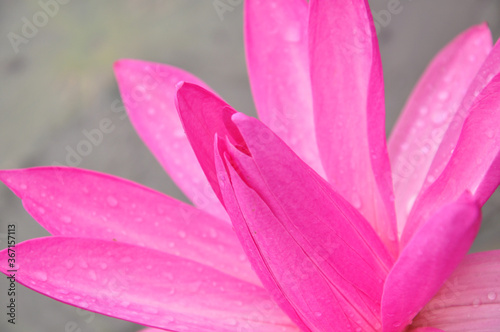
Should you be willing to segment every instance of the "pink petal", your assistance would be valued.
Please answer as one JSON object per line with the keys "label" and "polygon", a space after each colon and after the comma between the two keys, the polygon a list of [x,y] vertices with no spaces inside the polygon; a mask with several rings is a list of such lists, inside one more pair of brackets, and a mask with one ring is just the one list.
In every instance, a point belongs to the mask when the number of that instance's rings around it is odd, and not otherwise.
{"label": "pink petal", "polygon": [[492,48],[491,34],[486,24],[482,24],[471,28],[457,37],[444,48],[434,59],[426,70],[412,94],[392,133],[388,147],[392,168],[395,191],[398,228],[401,233],[409,212],[425,180],[433,159],[447,129],[469,87],[480,67]]}
{"label": "pink petal", "polygon": [[418,327],[423,326],[431,326],[442,329],[447,332],[479,331],[484,332],[498,332],[500,327],[500,250],[473,254],[466,257],[451,276],[446,283],[416,318],[412,326]]}
{"label": "pink petal", "polygon": [[281,0],[275,1],[251,0],[245,2],[245,38],[246,52],[250,81],[259,117],[274,132],[281,138],[307,163],[320,174],[324,173],[319,156],[315,134],[309,69],[307,28],[308,4],[303,0]]}
{"label": "pink petal", "polygon": [[222,219],[228,219],[227,215],[208,183],[198,163],[184,132],[175,107],[176,84],[181,81],[193,82],[209,89],[201,80],[186,72],[176,68],[165,65],[135,60],[121,60],[115,63],[115,71],[123,101],[133,124],[139,135],[171,177],[196,206]]}
{"label": "pink petal", "polygon": [[166,331],[162,329],[163,330],[151,328],[147,328],[139,331],[137,332],[153,332]]}
{"label": "pink petal", "polygon": [[481,93],[472,106],[470,114],[464,124],[461,135],[450,161],[438,179],[418,198],[410,215],[403,234],[402,241],[404,246],[422,223],[442,205],[456,200],[461,193],[467,190],[471,192],[480,205],[484,204],[500,183],[500,111],[500,75],[496,75]]}
{"label": "pink petal", "polygon": [[409,330],[412,332],[446,332],[440,329],[429,327],[422,327],[424,328],[420,328]]}
{"label": "pink petal", "polygon": [[[272,293],[285,298],[290,303],[281,307],[294,319],[290,312],[295,312],[299,319],[309,328],[316,331],[342,331],[356,327],[366,331],[380,330],[380,304],[383,282],[392,263],[391,259],[383,244],[363,217],[297,156],[283,142],[261,123],[240,113],[231,116],[247,145],[242,150],[228,142],[219,147],[224,156],[224,166],[219,165],[226,208],[254,266],[264,284]],[[244,154],[247,147],[249,154]]]}
{"label": "pink petal", "polygon": [[147,247],[193,260],[215,268],[225,273],[259,285],[260,282],[251,267],[234,232],[229,224],[197,209],[160,193],[129,181],[108,175],[79,169],[48,167],[9,171],[0,171],[0,180],[10,187],[22,200],[27,211],[46,229],[53,235],[81,237],[116,241]]}
{"label": "pink petal", "polygon": [[216,195],[221,199],[221,195],[217,176],[215,172],[214,155],[213,151],[214,147],[214,136],[217,132],[220,136],[237,137],[237,142],[242,141],[236,128],[231,127],[231,116],[235,112],[227,103],[211,92],[197,85],[189,83],[183,83],[178,85],[178,90],[176,102],[178,107],[179,114],[187,136],[202,168]]}
{"label": "pink petal", "polygon": [[[150,249],[117,242],[78,238],[51,237],[36,239],[24,242],[16,246],[17,265],[16,281],[38,292],[65,303],[106,315],[153,327],[177,331],[234,331],[240,329],[255,329],[261,331],[275,331],[279,329],[298,331],[289,320],[270,299],[265,290],[193,261]],[[7,274],[7,250],[0,252],[2,273]]]}
{"label": "pink petal", "polygon": [[310,0],[309,32],[309,44],[316,133],[322,162],[328,178],[336,190],[358,209],[371,224],[395,257],[397,253],[397,234],[390,167],[386,148],[384,90],[382,68],[375,29],[368,4],[366,0],[342,1],[330,1]]}
{"label": "pink petal", "polygon": [[478,102],[480,95],[494,77],[500,73],[500,44],[498,41],[482,65],[474,80],[470,85],[469,89],[444,136],[429,171],[428,180],[424,184],[423,190],[427,189],[432,183],[430,180],[437,179],[441,174],[447,165],[461,135],[463,126],[473,108],[473,104]]}
{"label": "pink petal", "polygon": [[411,322],[416,315],[437,292],[465,256],[479,230],[481,217],[480,208],[468,195],[464,195],[460,201],[446,206],[436,213],[415,235],[402,252],[388,276],[384,288],[384,293],[382,299],[382,317],[384,332],[399,332],[404,330]]}

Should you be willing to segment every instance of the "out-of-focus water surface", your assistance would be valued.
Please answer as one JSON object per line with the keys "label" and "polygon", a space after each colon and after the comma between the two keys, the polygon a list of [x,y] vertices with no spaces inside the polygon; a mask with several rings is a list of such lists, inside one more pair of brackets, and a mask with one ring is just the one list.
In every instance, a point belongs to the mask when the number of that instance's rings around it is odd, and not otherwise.
{"label": "out-of-focus water surface", "polygon": [[[28,31],[29,36],[14,48],[9,38],[14,33],[22,37],[24,25],[44,10],[38,1],[3,1],[0,5],[0,168],[17,168],[50,165],[56,162],[64,164],[68,146],[74,148],[84,137],[82,131],[96,128],[102,118],[111,118],[116,128],[112,133],[106,134],[101,144],[93,148],[92,153],[82,159],[79,166],[124,177],[154,188],[178,198],[185,199],[139,139],[127,119],[121,119],[111,112],[111,105],[119,96],[112,70],[112,63],[119,58],[136,58],[166,63],[186,69],[206,81],[237,109],[249,114],[255,114],[247,78],[242,37],[242,5],[235,6],[233,11],[224,13],[221,21],[212,2],[188,0],[64,1],[37,31]],[[432,56],[453,37],[470,26],[488,20],[495,39],[500,35],[500,4],[494,0],[471,1],[463,0],[419,1],[401,0],[401,12],[386,19],[379,35],[386,81],[388,129],[392,127],[409,93]],[[3,309],[0,313],[0,331],[126,332],[139,330],[139,326],[98,315],[94,317],[45,297],[18,285],[17,325],[8,324]],[[17,223],[17,241],[48,235],[25,211],[20,201],[5,186],[0,185],[0,233],[7,233],[7,224]],[[500,248],[500,196],[498,192],[485,207],[483,228],[472,250],[478,251]],[[5,278],[0,278],[0,307],[5,308],[7,295]],[[390,0],[372,0],[371,4],[374,12],[386,9]],[[1,237],[1,249],[6,247],[5,238]]]}

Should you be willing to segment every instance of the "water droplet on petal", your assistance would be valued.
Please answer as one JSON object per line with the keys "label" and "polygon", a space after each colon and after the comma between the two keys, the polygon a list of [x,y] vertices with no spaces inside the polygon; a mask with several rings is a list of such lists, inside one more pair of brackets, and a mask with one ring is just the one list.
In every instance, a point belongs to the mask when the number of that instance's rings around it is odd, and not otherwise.
{"label": "water droplet on petal", "polygon": [[72,218],[69,216],[62,216],[61,219],[64,223],[70,223],[72,222]]}
{"label": "water droplet on petal", "polygon": [[473,307],[476,308],[480,306],[481,304],[481,300],[479,299],[475,299],[472,304]]}
{"label": "water droplet on petal", "polygon": [[186,232],[182,231],[179,231],[179,238],[180,236],[183,240],[186,236]]}
{"label": "water droplet on petal", "polygon": [[34,273],[34,277],[40,280],[45,282],[46,280],[47,282],[48,277],[46,272],[42,271],[38,271]]}
{"label": "water droplet on petal", "polygon": [[144,307],[143,310],[144,312],[152,314],[157,314],[158,312],[159,311],[155,308],[149,307]]}
{"label": "water droplet on petal", "polygon": [[107,199],[108,204],[112,207],[116,207],[118,204],[118,200],[113,196],[108,196]]}
{"label": "water droplet on petal", "polygon": [[492,292],[488,293],[488,298],[489,300],[494,301],[496,299],[497,295],[495,292]]}
{"label": "water droplet on petal", "polygon": [[437,124],[439,124],[443,122],[447,119],[447,113],[445,112],[437,112],[433,114],[432,115],[432,121]]}
{"label": "water droplet on petal", "polygon": [[214,229],[210,229],[209,232],[210,237],[212,238],[216,238],[217,236],[217,231]]}
{"label": "water droplet on petal", "polygon": [[356,209],[360,209],[362,205],[360,197],[357,193],[352,194],[351,203]]}

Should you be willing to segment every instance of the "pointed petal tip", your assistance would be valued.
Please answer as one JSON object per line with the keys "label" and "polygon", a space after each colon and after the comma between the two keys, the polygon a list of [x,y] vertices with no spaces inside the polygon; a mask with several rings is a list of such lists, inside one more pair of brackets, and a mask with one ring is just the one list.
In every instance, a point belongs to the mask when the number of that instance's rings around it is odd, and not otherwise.
{"label": "pointed petal tip", "polygon": [[0,170],[0,181],[4,183],[15,195],[22,199],[23,195],[23,190],[25,190],[27,186],[26,184],[21,182],[15,181],[14,177],[15,178],[17,174],[21,173],[25,169],[13,169],[9,170]]}

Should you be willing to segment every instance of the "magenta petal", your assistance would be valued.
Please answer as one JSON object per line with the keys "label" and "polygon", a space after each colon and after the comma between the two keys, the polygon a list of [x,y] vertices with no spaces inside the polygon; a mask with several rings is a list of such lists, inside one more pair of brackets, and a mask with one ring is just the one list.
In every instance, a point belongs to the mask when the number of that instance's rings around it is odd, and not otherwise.
{"label": "magenta petal", "polygon": [[316,132],[320,154],[328,179],[336,190],[358,209],[371,224],[393,255],[397,255],[397,233],[390,166],[386,148],[384,90],[383,75],[376,33],[368,4],[366,0],[342,1],[310,0],[309,32],[309,44],[313,98]]}
{"label": "magenta petal", "polygon": [[[177,331],[228,331],[255,329],[261,331],[275,331],[279,329],[298,331],[290,321],[271,300],[264,289],[227,275],[202,264],[186,259],[154,250],[116,242],[91,239],[56,237],[49,237],[26,241],[16,246],[17,264],[16,281],[38,292],[65,303],[106,315],[153,327]],[[0,252],[1,260],[1,271],[6,274],[7,250]],[[264,309],[266,313],[260,315],[260,321],[253,318]]]}
{"label": "magenta petal", "polygon": [[320,159],[315,135],[309,67],[307,27],[308,15],[308,6],[305,0],[279,0],[275,1],[259,0],[250,0],[245,2],[245,40],[246,52],[250,81],[259,117],[274,132],[281,138],[307,163],[320,174],[324,173]]}
{"label": "magenta petal", "polygon": [[195,83],[209,89],[203,82],[194,76],[182,70],[166,65],[135,60],[121,60],[115,63],[115,72],[123,100],[131,121],[139,135],[171,177],[196,206],[223,219],[227,219],[227,215],[208,183],[198,163],[184,132],[175,106],[176,84],[181,81],[186,81]]}
{"label": "magenta petal", "polygon": [[467,255],[445,284],[415,319],[412,326],[418,327],[423,326],[433,326],[448,332],[478,331],[485,332],[498,332],[500,327],[500,250]]}
{"label": "magenta petal", "polygon": [[444,48],[433,60],[424,73],[408,101],[391,135],[388,146],[392,169],[395,190],[396,208],[398,223],[398,229],[402,231],[407,217],[424,182],[432,162],[445,133],[460,104],[479,69],[492,48],[491,34],[486,24],[482,24],[469,29],[457,37]]}
{"label": "magenta petal", "polygon": [[412,329],[408,332],[446,332],[443,330],[431,327],[421,327],[423,328]]}
{"label": "magenta petal", "polygon": [[[226,205],[236,230],[256,270],[264,284],[272,293],[276,292],[286,298],[300,320],[312,330],[327,331],[343,331],[352,328],[359,328],[365,331],[375,331],[381,329],[380,314],[380,304],[383,282],[392,262],[386,249],[371,227],[357,210],[331,189],[329,185],[286,146],[283,142],[261,123],[240,113],[236,113],[232,118],[245,141],[245,149],[234,148],[226,141],[226,147],[219,147],[224,156],[225,166],[219,166],[218,171],[222,174],[221,181],[225,188],[224,200],[235,202]],[[291,311],[289,307],[282,306],[287,313]],[[295,267],[290,274],[290,266]]]}
{"label": "magenta petal", "polygon": [[223,136],[237,137],[238,133],[236,129],[231,127],[231,123],[230,118],[235,112],[230,106],[217,96],[211,92],[197,85],[188,83],[183,83],[178,86],[176,102],[181,120],[190,143],[203,170],[216,195],[221,199],[221,195],[218,180],[215,171],[214,156],[213,152],[214,142],[214,137],[216,133]]}
{"label": "magenta petal", "polygon": [[498,40],[479,70],[475,78],[471,83],[467,92],[461,104],[445,134],[433,161],[426,182],[424,182],[423,191],[432,184],[433,180],[439,177],[447,165],[461,135],[464,123],[472,111],[473,105],[478,103],[478,99],[482,98],[480,94],[484,96],[483,91],[496,75],[500,74],[500,44]]}
{"label": "magenta petal", "polygon": [[0,179],[21,198],[26,209],[43,227],[53,235],[111,240],[143,246],[190,259],[218,269],[230,275],[258,284],[260,282],[251,267],[234,232],[229,224],[195,208],[153,190],[132,182],[105,174],[85,170],[69,168],[44,167],[0,172]]}
{"label": "magenta petal", "polygon": [[471,198],[469,194],[465,194],[458,202],[445,206],[423,225],[404,249],[387,278],[382,299],[382,317],[384,332],[399,332],[405,330],[406,326],[410,324],[415,316],[438,291],[466,254],[479,230],[481,217],[480,208]]}
{"label": "magenta petal", "polygon": [[422,223],[441,206],[457,199],[460,194],[466,190],[471,192],[480,205],[484,204],[498,186],[500,182],[500,124],[500,75],[496,75],[473,103],[469,116],[463,126],[462,132],[448,164],[440,176],[417,200],[405,227],[402,239],[403,246],[407,242]]}

